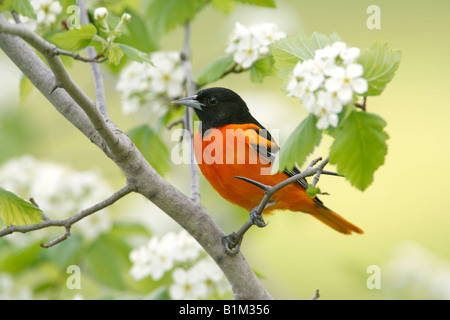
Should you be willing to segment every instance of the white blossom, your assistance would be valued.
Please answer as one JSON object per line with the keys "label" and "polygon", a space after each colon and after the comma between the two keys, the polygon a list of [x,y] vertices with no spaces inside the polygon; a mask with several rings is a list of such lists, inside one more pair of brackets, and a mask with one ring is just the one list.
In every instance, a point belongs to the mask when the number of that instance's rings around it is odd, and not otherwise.
{"label": "white blossom", "polygon": [[133,264],[130,274],[137,280],[150,276],[156,281],[162,278],[163,274],[173,268],[175,263],[188,261],[197,258],[201,249],[197,242],[184,231],[178,233],[170,232],[162,237],[155,236],[150,239],[148,243],[131,251],[130,258]]}
{"label": "white blossom", "polygon": [[169,288],[169,294],[174,299],[202,299],[207,298],[215,294],[221,294],[231,291],[229,283],[221,270],[209,256],[202,258],[205,253],[195,239],[183,230],[177,233],[170,232],[161,237],[159,236],[154,236],[145,244],[135,249],[130,252],[130,259],[132,262],[132,267],[130,273],[133,278],[139,280],[150,276],[154,281],[158,281],[169,272],[171,272],[173,282]]}
{"label": "white blossom", "polygon": [[325,89],[330,92],[336,92],[340,100],[345,104],[350,102],[353,98],[353,93],[362,94],[366,92],[368,88],[367,80],[361,77],[363,74],[363,67],[358,64],[351,64],[344,66],[337,66],[330,71],[330,78],[327,79],[325,83]]}
{"label": "white blossom", "polygon": [[[33,198],[48,217],[55,219],[64,219],[105,199],[112,193],[112,189],[97,171],[77,171],[60,164],[37,160],[28,154],[18,158],[11,159],[0,166],[0,185],[5,189],[17,194],[25,199]],[[81,231],[86,238],[92,239],[101,233],[110,230],[113,225],[107,209],[103,210],[79,222],[81,227],[76,229]]]}
{"label": "white blossom", "polygon": [[272,23],[265,23],[252,25],[247,27],[237,22],[233,31],[232,32],[225,52],[233,55],[234,61],[244,69],[248,69],[257,60],[266,56],[269,52],[269,45],[275,41],[280,39],[286,36],[285,33],[278,30],[276,25]]}
{"label": "white blossom", "polygon": [[179,52],[170,51],[168,52],[153,52],[150,57],[154,66],[147,63],[132,62],[121,71],[116,88],[122,95],[122,111],[126,114],[133,113],[144,107],[148,107],[152,113],[157,114],[161,113],[168,102],[183,95],[184,86],[184,82],[186,78],[184,69],[182,66]]}
{"label": "white blossom", "polygon": [[94,12],[94,19],[97,20],[103,20],[107,18],[108,14],[108,10],[104,7],[98,7],[100,8],[96,8]]}
{"label": "white blossom", "polygon": [[40,25],[48,26],[52,24],[56,21],[56,17],[62,12],[62,7],[59,1],[47,0],[31,0],[30,2],[34,9],[36,13],[37,17],[37,23]]}
{"label": "white blossom", "polygon": [[16,282],[10,274],[6,273],[2,273],[0,276],[0,300],[28,300],[32,299],[32,293],[31,289],[25,286],[21,286],[16,284]]}
{"label": "white blossom", "polygon": [[348,47],[344,42],[338,41],[321,49],[315,50],[313,58],[298,62],[293,70],[291,78],[286,88],[289,96],[293,96],[299,98],[306,110],[314,114],[317,118],[316,128],[321,129],[326,129],[330,126],[337,127],[339,119],[338,114],[343,110],[343,106],[352,102],[355,94],[362,95],[368,90],[368,85],[367,80],[362,77],[364,72],[363,67],[355,62],[361,52],[358,48]]}
{"label": "white blossom", "polygon": [[175,300],[193,300],[207,297],[208,289],[205,283],[202,278],[202,274],[197,273],[194,269],[187,270],[187,271],[181,268],[178,268],[173,271],[172,276],[174,283],[170,286],[169,291],[171,297]]}
{"label": "white blossom", "polygon": [[450,299],[450,261],[443,258],[429,251],[418,243],[412,242],[398,244],[394,250],[391,258],[384,269],[387,284],[386,289],[398,292],[401,291],[413,296],[407,298],[420,299]]}

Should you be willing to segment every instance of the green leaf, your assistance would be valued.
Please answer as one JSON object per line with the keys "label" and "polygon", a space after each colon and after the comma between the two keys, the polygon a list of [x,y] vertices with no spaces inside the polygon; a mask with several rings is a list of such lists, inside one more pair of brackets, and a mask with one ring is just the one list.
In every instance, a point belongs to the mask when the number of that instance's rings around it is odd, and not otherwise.
{"label": "green leaf", "polygon": [[308,156],[321,141],[322,134],[321,130],[317,129],[316,126],[317,119],[313,114],[309,114],[297,127],[289,137],[283,146],[280,150],[280,171],[286,169],[290,170],[294,167],[296,163],[301,166]]}
{"label": "green leaf", "polygon": [[211,0],[211,5],[215,8],[226,14],[228,14],[232,11],[235,6],[236,2],[235,0]]}
{"label": "green leaf", "polygon": [[250,77],[252,81],[253,82],[258,83],[262,83],[265,77],[273,74],[274,72],[274,60],[272,56],[267,56],[269,57],[263,58],[258,60],[253,63],[250,72]]}
{"label": "green leaf", "polygon": [[364,69],[363,77],[368,81],[369,89],[365,95],[372,96],[380,95],[386,86],[392,79],[397,69],[398,69],[401,57],[401,52],[398,50],[392,50],[388,48],[387,44],[377,41],[369,48],[363,51],[357,62],[362,65]]}
{"label": "green leaf", "polygon": [[126,56],[132,60],[142,63],[142,62],[146,62],[152,64],[150,57],[150,55],[141,51],[137,49],[121,43],[117,43],[117,44],[125,56]]}
{"label": "green leaf", "polygon": [[386,125],[385,121],[377,115],[372,113],[353,111],[348,117],[336,133],[335,139],[330,149],[330,163],[337,165],[338,172],[344,175],[347,180],[354,186],[360,190],[364,190],[372,183],[374,172],[384,163],[384,159],[387,153],[387,146],[386,142],[388,135],[383,129]]}
{"label": "green leaf", "polygon": [[87,47],[90,43],[92,39],[96,34],[97,30],[93,24],[89,24],[87,25],[81,25],[79,29],[71,29],[65,32],[61,33],[57,33],[50,36],[48,40],[53,43],[58,47],[64,50],[75,52]]}
{"label": "green leaf", "polygon": [[22,226],[35,224],[39,223],[43,221],[43,215],[42,210],[30,203],[21,198],[15,194],[0,187],[0,217],[3,221],[6,226],[14,225],[18,226]]}
{"label": "green leaf", "polygon": [[130,248],[121,238],[117,238],[107,234],[103,234],[96,239],[85,252],[86,265],[93,277],[100,282],[121,290],[125,289],[125,275],[128,273],[130,266],[128,255]]}
{"label": "green leaf", "polygon": [[289,79],[293,69],[298,62],[308,59],[314,58],[315,51],[340,40],[340,38],[335,32],[329,36],[314,32],[311,37],[299,34],[281,39],[273,43],[270,47],[274,59],[277,72],[280,78],[285,80]]}
{"label": "green leaf", "polygon": [[196,81],[199,87],[202,87],[219,79],[228,71],[233,68],[234,64],[233,55],[225,55],[219,57],[201,69],[198,73],[196,77]]}
{"label": "green leaf", "polygon": [[10,9],[13,4],[15,0],[2,0],[4,1],[0,1],[0,12],[1,12],[5,11],[10,10]]}
{"label": "green leaf", "polygon": [[30,2],[30,0],[15,0],[10,9],[15,11],[18,13],[28,17],[32,19],[36,19],[38,17],[37,16],[33,7]]}
{"label": "green leaf", "polygon": [[166,145],[159,136],[150,126],[146,125],[141,125],[129,131],[127,134],[150,164],[158,173],[162,175],[169,171],[170,167],[169,162],[170,157],[170,153]]}
{"label": "green leaf", "polygon": [[275,1],[273,0],[235,0],[238,2],[255,5],[258,6],[274,8],[276,7],[275,5]]}
{"label": "green leaf", "polygon": [[317,196],[315,195],[321,194],[321,191],[319,187],[315,187],[310,184],[306,190],[307,195],[311,198],[315,198]]}
{"label": "green leaf", "polygon": [[187,21],[192,20],[198,11],[205,5],[206,1],[202,0],[148,0],[147,12],[147,16],[151,24],[150,32],[159,35],[161,35],[171,30],[176,26],[185,24]]}
{"label": "green leaf", "polygon": [[120,62],[120,61],[124,55],[124,51],[122,51],[121,47],[117,44],[113,44],[110,46],[109,47],[107,52],[108,62],[114,65],[118,65]]}
{"label": "green leaf", "polygon": [[126,8],[126,12],[131,15],[131,20],[124,25],[124,33],[120,36],[119,41],[124,44],[132,47],[143,52],[151,52],[159,49],[158,45],[153,33],[148,31],[148,26],[149,22],[142,18],[141,15],[134,11]]}

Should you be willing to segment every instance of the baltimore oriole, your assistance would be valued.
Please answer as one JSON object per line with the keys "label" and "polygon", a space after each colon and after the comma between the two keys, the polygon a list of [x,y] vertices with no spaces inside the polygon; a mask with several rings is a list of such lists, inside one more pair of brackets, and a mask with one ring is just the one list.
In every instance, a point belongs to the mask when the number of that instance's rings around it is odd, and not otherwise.
{"label": "baltimore oriole", "polygon": [[[232,203],[244,208],[249,212],[260,203],[264,195],[261,189],[247,182],[234,177],[244,177],[272,187],[299,172],[298,169],[271,174],[270,167],[273,154],[280,149],[267,131],[250,113],[246,104],[240,96],[229,89],[216,87],[199,91],[196,95],[173,101],[173,103],[193,107],[201,123],[194,137],[194,148],[196,160],[203,175],[221,196]],[[272,198],[273,204],[264,210],[264,214],[277,210],[300,211],[311,215],[337,231],[345,234],[358,233],[363,233],[362,230],[329,209],[317,197],[311,198],[306,194],[307,183],[304,179],[288,185],[274,194]]]}

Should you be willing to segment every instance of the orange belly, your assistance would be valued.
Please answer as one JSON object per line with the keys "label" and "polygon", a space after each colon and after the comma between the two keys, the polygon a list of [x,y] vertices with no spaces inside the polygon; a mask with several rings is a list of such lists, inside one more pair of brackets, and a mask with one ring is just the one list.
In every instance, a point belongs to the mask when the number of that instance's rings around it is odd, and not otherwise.
{"label": "orange belly", "polygon": [[[254,136],[254,130],[259,128],[252,124],[244,125],[229,125],[218,129],[214,129],[202,138],[200,132],[196,132],[194,139],[194,149],[197,162],[203,175],[220,195],[228,201],[244,208],[248,211],[259,205],[264,195],[261,189],[247,182],[234,178],[236,176],[245,177],[269,186],[273,186],[287,179],[288,175],[282,173],[270,174],[270,161],[258,153],[252,145],[252,140]],[[264,213],[279,209],[311,213],[315,212],[316,205],[312,199],[308,197],[304,189],[296,183],[292,183],[274,194],[271,200],[276,203],[266,209]],[[238,128],[253,131],[240,141],[236,136],[243,136],[238,134],[231,138],[226,130],[234,130]]]}

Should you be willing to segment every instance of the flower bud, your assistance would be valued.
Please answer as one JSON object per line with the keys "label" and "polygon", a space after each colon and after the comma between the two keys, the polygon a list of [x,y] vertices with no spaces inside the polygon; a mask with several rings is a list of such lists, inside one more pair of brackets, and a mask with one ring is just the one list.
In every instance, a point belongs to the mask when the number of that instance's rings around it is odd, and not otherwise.
{"label": "flower bud", "polygon": [[125,14],[122,14],[121,19],[123,22],[124,23],[128,23],[126,22],[130,21],[131,17],[131,15],[127,13],[123,13]]}
{"label": "flower bud", "polygon": [[100,21],[106,19],[108,15],[108,10],[104,7],[100,7],[96,9],[95,8],[94,15],[95,20],[99,20]]}

